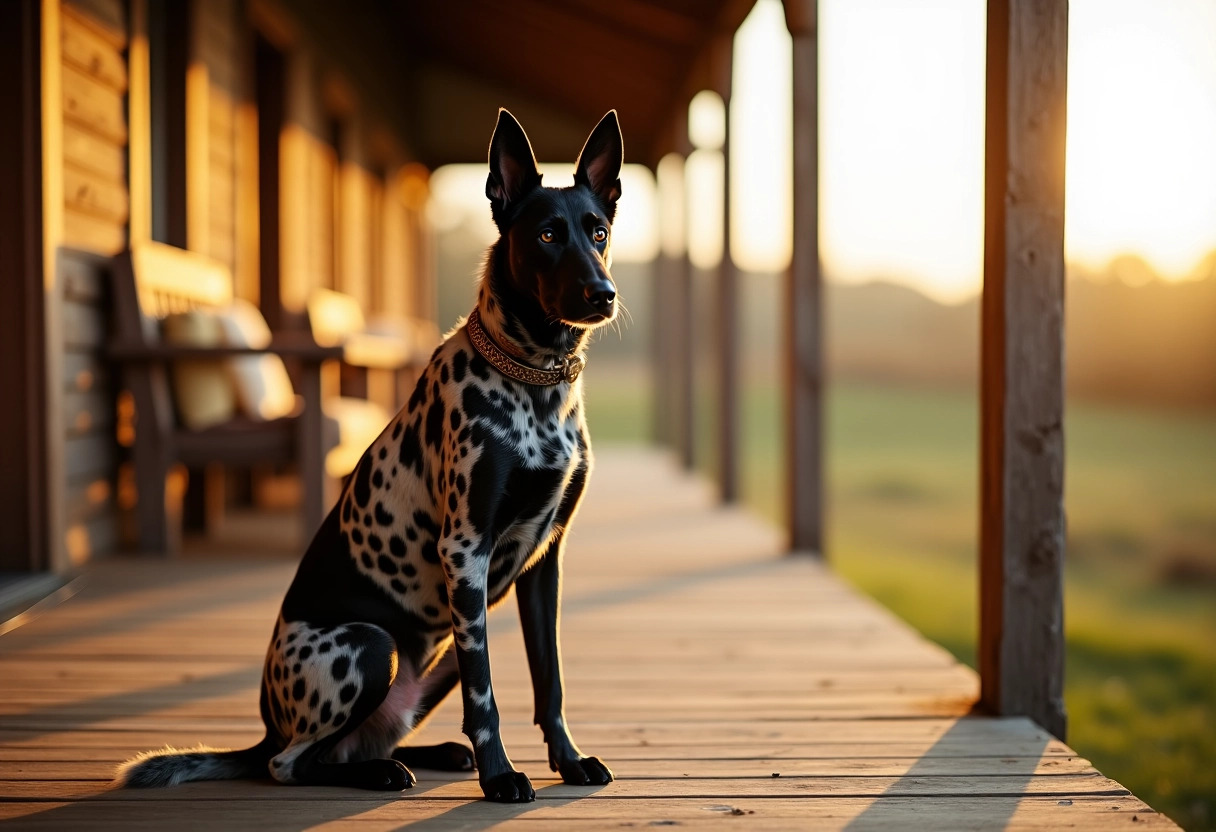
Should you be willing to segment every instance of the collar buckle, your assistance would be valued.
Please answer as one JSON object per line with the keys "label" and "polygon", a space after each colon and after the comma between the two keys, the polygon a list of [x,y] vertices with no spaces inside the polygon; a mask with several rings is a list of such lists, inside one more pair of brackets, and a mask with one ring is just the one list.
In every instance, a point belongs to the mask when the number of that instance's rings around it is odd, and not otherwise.
{"label": "collar buckle", "polygon": [[568,356],[564,359],[560,369],[565,381],[572,384],[576,381],[586,365],[586,361],[583,356],[575,354]]}

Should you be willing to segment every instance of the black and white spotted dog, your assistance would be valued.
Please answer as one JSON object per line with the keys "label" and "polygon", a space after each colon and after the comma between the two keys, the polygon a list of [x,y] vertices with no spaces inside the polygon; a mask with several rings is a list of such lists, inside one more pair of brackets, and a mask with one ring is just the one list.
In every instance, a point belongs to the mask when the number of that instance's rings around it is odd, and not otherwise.
{"label": "black and white spotted dog", "polygon": [[[363,456],[341,498],[310,544],[281,608],[265,661],[260,703],[267,736],[250,750],[164,750],[142,755],[120,767],[119,782],[129,786],[164,786],[194,780],[271,776],[279,782],[399,790],[415,783],[408,766],[477,771],[486,798],[506,802],[532,801],[535,793],[527,776],[513,768],[500,736],[487,644],[487,612],[515,586],[535,695],[535,718],[548,745],[550,766],[568,784],[606,784],[614,776],[601,761],[579,751],[565,722],[557,627],[564,537],[581,500],[592,462],[582,403],[581,352],[591,329],[613,319],[617,304],[609,267],[610,230],[621,188],[622,140],[615,111],[602,118],[579,155],[573,188],[543,188],[528,139],[514,116],[502,109],[490,144],[487,195],[501,236],[489,252],[476,309],[436,350],[408,403]],[[400,745],[459,682],[470,749],[455,742],[423,748]]]}

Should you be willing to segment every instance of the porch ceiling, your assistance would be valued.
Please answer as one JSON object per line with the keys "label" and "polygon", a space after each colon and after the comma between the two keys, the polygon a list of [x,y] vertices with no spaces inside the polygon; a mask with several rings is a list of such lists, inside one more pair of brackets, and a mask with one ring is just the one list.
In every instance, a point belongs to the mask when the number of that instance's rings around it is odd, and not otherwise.
{"label": "porch ceiling", "polygon": [[700,89],[721,87],[729,44],[720,36],[734,32],[756,0],[536,0],[439,2],[416,0],[346,0],[341,18],[313,0],[296,0],[296,5],[314,12],[317,37],[361,68],[365,87],[379,99],[375,105],[410,143],[412,156],[432,167],[452,162],[483,162],[497,107],[507,106],[522,120],[542,161],[572,159],[596,121],[609,109],[618,109],[625,134],[627,160],[652,164],[675,143],[673,128],[691,96]]}
{"label": "porch ceiling", "polygon": [[538,156],[546,160],[571,158],[600,116],[613,107],[619,111],[631,160],[653,163],[670,144],[671,125],[696,90],[716,85],[712,52],[715,36],[735,31],[755,2],[751,0],[519,0],[506,4],[492,0],[466,0],[446,3],[403,1],[398,3],[411,53],[419,58],[423,110],[419,150],[431,161],[483,161],[492,117],[483,99],[488,96],[518,111],[527,128],[530,121],[544,122],[530,133]]}

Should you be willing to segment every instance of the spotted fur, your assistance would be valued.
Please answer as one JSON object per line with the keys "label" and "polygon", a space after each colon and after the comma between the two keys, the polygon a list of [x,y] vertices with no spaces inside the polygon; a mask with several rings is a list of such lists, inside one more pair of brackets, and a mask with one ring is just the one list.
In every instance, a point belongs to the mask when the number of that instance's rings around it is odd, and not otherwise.
{"label": "spotted fur", "polygon": [[[603,762],[580,753],[565,724],[557,626],[563,542],[593,467],[580,379],[537,387],[508,379],[476,352],[462,324],[437,348],[405,406],[361,457],[340,498],[311,543],[282,604],[265,659],[260,703],[267,736],[257,747],[239,752],[165,750],[131,760],[118,773],[125,786],[152,786],[267,774],[280,782],[402,789],[415,782],[406,765],[477,770],[487,798],[510,802],[534,799],[529,778],[514,769],[503,746],[489,666],[486,613],[516,586],[535,695],[536,717],[549,747],[550,766],[570,784],[603,784],[613,777]],[[491,146],[487,193],[502,235],[489,254],[478,297],[478,313],[489,337],[537,368],[546,368],[583,349],[589,330],[615,313],[608,234],[619,192],[620,132],[613,112],[593,132],[580,156],[574,188],[543,188],[523,129],[503,110]],[[401,745],[459,682],[470,749],[454,743],[422,748]]]}

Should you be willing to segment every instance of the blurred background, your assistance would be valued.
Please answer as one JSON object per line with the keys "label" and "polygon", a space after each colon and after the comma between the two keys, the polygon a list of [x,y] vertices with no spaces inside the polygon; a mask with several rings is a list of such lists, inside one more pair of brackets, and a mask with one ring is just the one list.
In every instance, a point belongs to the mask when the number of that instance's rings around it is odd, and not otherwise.
{"label": "blurred background", "polygon": [[[498,106],[509,106],[530,133],[547,185],[570,183],[580,143],[608,107],[620,107],[627,164],[613,241],[613,270],[627,314],[592,344],[586,378],[590,429],[597,449],[672,439],[660,355],[671,319],[668,262],[688,257],[693,317],[691,466],[709,478],[719,475],[716,372],[719,266],[727,250],[739,274],[741,499],[753,512],[784,525],[784,284],[792,248],[791,41],[781,0],[713,3],[714,19],[694,3],[613,4],[345,2],[341,10],[320,0],[12,0],[41,13],[62,60],[30,64],[44,97],[43,205],[46,285],[53,288],[46,362],[12,370],[32,385],[51,378],[48,411],[0,430],[22,454],[30,431],[47,430],[28,475],[49,477],[45,537],[22,562],[0,552],[0,602],[18,574],[67,573],[91,559],[137,545],[134,404],[104,346],[129,334],[111,322],[107,259],[145,240],[208,258],[227,294],[256,307],[275,336],[303,332],[346,351],[321,371],[325,418],[341,425],[324,463],[333,487],[394,410],[438,336],[472,308],[484,250],[496,238],[484,192],[484,155]],[[1082,756],[1191,830],[1216,828],[1216,3],[1211,0],[1070,0],[1066,240],[1066,600],[1068,741]],[[985,3],[975,0],[819,0],[819,193],[826,363],[826,557],[835,570],[973,667],[976,649],[980,307],[984,225]],[[243,471],[178,460],[170,490],[185,531],[226,540],[242,534],[298,554],[296,527],[267,524],[266,516],[301,503],[296,470],[272,461]],[[519,28],[553,47],[522,59],[494,26],[508,6]],[[39,344],[15,310],[0,335]],[[622,75],[622,95],[585,68],[604,55],[595,72]],[[601,38],[585,21],[602,13],[612,31]],[[290,384],[300,393],[302,373],[289,357]]]}
{"label": "blurred background", "polygon": [[[1100,768],[1191,829],[1216,829],[1216,152],[1216,4],[1206,0],[1072,0],[1070,7],[1066,244],[1067,284],[1066,559],[1067,702],[1071,743]],[[984,6],[970,0],[905,3],[896,0],[820,0],[821,219],[827,371],[827,556],[836,570],[966,662],[975,665],[979,318],[983,234]],[[759,0],[734,38],[731,107],[731,251],[740,270],[744,350],[743,497],[748,507],[783,523],[782,280],[790,258],[790,40],[779,1]],[[587,378],[590,423],[595,444],[652,439],[651,395],[654,259],[658,251],[659,187],[650,171],[636,166],[626,174],[614,240],[614,272],[631,319],[597,337]],[[710,134],[687,165],[689,254],[694,258],[699,348],[696,466],[714,474],[712,276],[721,255],[721,98],[708,92],[691,104],[691,130]],[[482,253],[495,234],[482,193],[483,165],[441,167],[431,179],[440,270],[439,319],[448,323],[471,307]],[[572,158],[542,160],[546,185],[572,179]]]}

